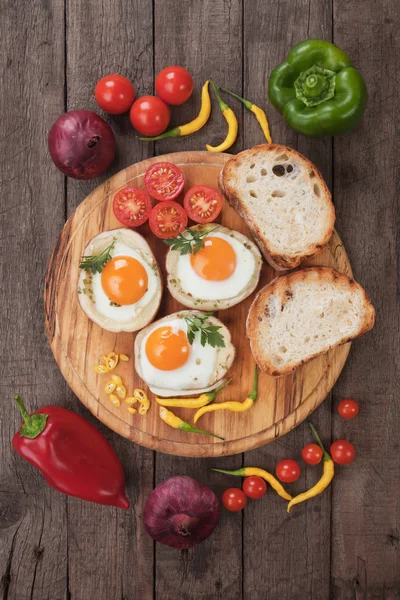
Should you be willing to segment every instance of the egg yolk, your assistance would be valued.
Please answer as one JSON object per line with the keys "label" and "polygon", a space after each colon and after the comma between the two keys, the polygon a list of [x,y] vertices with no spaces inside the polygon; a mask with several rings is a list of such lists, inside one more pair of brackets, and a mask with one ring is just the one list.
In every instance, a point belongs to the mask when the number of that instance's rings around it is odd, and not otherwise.
{"label": "egg yolk", "polygon": [[145,347],[145,351],[148,359],[151,364],[158,369],[168,371],[177,369],[185,364],[189,358],[190,350],[190,346],[185,332],[181,330],[176,332],[169,326],[157,328],[148,336]]}
{"label": "egg yolk", "polygon": [[195,253],[191,255],[190,259],[191,265],[195,272],[203,279],[214,281],[220,281],[228,279],[233,273],[236,267],[236,254],[232,246],[225,240],[218,237],[209,237],[205,239],[205,246]]}
{"label": "egg yolk", "polygon": [[148,276],[144,267],[139,261],[132,257],[126,256],[118,256],[107,262],[101,273],[101,282],[104,292],[111,301],[121,305],[129,305],[138,302],[144,295],[148,287]]}

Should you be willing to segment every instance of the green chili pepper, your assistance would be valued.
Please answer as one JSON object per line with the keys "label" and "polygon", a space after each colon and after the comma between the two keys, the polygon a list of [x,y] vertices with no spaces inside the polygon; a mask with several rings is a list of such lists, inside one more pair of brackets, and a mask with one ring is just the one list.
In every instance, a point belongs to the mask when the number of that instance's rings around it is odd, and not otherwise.
{"label": "green chili pepper", "polygon": [[298,132],[311,137],[340,134],[350,130],[356,125],[363,115],[367,100],[367,90],[362,76],[352,65],[350,58],[339,48],[333,44],[323,40],[314,39],[302,42],[292,48],[285,61],[279,65],[272,71],[269,81],[269,97],[274,106],[283,114],[286,121],[291,128]]}

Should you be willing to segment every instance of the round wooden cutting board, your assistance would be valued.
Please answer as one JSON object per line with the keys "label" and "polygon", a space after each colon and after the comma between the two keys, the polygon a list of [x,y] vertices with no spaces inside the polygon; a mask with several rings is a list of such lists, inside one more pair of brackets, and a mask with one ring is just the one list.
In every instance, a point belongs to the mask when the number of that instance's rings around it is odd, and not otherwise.
{"label": "round wooden cutting board", "polygon": [[[137,387],[147,389],[134,370],[133,346],[135,333],[109,333],[90,321],[80,308],[77,293],[80,257],[89,240],[102,231],[121,227],[112,212],[112,200],[116,192],[128,184],[142,188],[144,173],[151,164],[164,160],[177,164],[184,172],[186,183],[185,189],[198,184],[205,184],[218,189],[217,179],[221,169],[231,155],[200,151],[169,154],[140,162],[123,170],[96,189],[83,201],[64,226],[51,257],[45,281],[45,313],[47,334],[57,363],[68,384],[86,407],[110,428],[133,441],[159,451],[184,456],[208,457],[234,454],[255,448],[271,441],[291,430],[313,412],[325,398],[338,378],[349,352],[350,344],[343,345],[313,360],[290,375],[282,378],[274,378],[261,373],[259,379],[259,392],[257,402],[251,410],[243,414],[224,411],[204,415],[197,425],[203,429],[214,432],[225,438],[223,442],[213,438],[173,429],[159,419],[159,408],[150,392],[151,408],[145,417],[130,414],[124,401],[118,409],[112,405],[104,391],[104,385],[110,379],[110,375],[97,375],[93,367],[102,360],[103,355],[113,351],[127,354],[130,358],[129,362],[119,364],[114,372],[122,376],[129,394]],[[243,302],[217,315],[230,330],[237,354],[231,373],[232,383],[217,400],[244,400],[251,389],[254,363],[245,334],[245,320],[254,294]],[[353,273],[339,235],[335,232],[327,248],[306,265],[323,265],[333,267],[349,276]],[[248,228],[232,208],[225,202],[220,220],[223,225],[250,236]],[[137,229],[148,241],[163,271],[167,246],[153,236],[147,224]],[[157,318],[179,310],[183,307],[174,300],[166,288]],[[258,290],[278,275],[269,265],[264,264]],[[187,409],[175,409],[176,414],[190,422],[194,412]]]}

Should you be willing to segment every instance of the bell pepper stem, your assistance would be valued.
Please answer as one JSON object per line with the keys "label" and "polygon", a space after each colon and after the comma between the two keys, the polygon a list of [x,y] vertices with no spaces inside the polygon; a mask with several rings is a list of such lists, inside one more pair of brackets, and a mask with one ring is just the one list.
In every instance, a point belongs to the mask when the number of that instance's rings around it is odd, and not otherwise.
{"label": "bell pepper stem", "polygon": [[29,415],[24,405],[22,400],[18,394],[14,394],[14,398],[18,406],[22,416],[24,422],[20,430],[20,436],[32,439],[36,438],[45,428],[48,415],[40,413]]}
{"label": "bell pepper stem", "polygon": [[218,101],[220,110],[223,113],[229,108],[227,104],[223,101],[220,95],[217,87],[212,79],[210,79],[210,81]]}
{"label": "bell pepper stem", "polygon": [[251,110],[253,103],[233,92],[225,88],[219,88],[219,89],[228,94],[234,97],[238,100],[244,104],[247,109]]}
{"label": "bell pepper stem", "polygon": [[324,461],[331,460],[330,456],[325,449],[325,448],[315,428],[311,422],[309,420],[309,424],[316,441],[322,450],[324,455]]}

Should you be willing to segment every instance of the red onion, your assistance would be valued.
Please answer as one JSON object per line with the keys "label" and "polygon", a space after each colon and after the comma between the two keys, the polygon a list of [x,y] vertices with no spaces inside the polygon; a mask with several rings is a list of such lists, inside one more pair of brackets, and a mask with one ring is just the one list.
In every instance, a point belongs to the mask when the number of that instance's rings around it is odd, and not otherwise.
{"label": "red onion", "polygon": [[147,500],[144,510],[144,521],[145,529],[154,540],[178,549],[187,549],[192,547],[204,540],[211,535],[219,520],[220,516],[219,502],[214,492],[193,478],[186,476],[175,476],[161,483],[155,488]]}
{"label": "red onion", "polygon": [[93,112],[84,110],[74,110],[61,115],[54,123],[49,133],[48,142],[49,151],[54,164],[67,176],[78,179],[90,179],[98,176],[109,167],[114,157],[115,151],[115,136],[110,126],[100,116]]}

